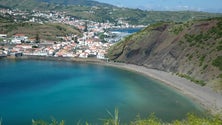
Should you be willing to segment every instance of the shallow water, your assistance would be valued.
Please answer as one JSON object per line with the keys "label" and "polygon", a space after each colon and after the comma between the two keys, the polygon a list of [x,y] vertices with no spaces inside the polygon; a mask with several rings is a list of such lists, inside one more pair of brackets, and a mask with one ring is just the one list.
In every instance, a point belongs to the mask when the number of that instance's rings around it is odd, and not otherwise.
{"label": "shallow water", "polygon": [[110,118],[108,111],[113,113],[115,108],[119,109],[121,122],[125,123],[135,119],[135,118],[139,113],[142,118],[146,118],[149,114],[154,112],[156,116],[166,121],[170,121],[176,119],[181,119],[185,117],[188,112],[192,112],[202,114],[202,110],[199,106],[194,104],[190,99],[161,84],[156,81],[135,73],[115,68],[98,65],[66,62],[45,61],[27,60],[0,60],[0,116],[3,120],[3,124],[8,125],[30,125],[32,119],[37,119],[50,120],[54,118],[58,120],[64,120],[68,124],[76,124],[78,121],[83,122],[87,121],[91,123],[102,123],[101,119]]}

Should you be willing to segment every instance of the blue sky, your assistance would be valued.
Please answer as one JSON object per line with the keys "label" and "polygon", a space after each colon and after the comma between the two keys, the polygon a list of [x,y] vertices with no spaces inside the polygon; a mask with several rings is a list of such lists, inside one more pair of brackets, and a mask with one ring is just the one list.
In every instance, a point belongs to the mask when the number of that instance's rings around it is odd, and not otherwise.
{"label": "blue sky", "polygon": [[97,1],[105,3],[107,3],[115,5],[122,7],[138,8],[142,9],[151,10],[171,10],[169,11],[176,10],[193,10],[198,11],[217,12],[221,12],[222,14],[222,0],[95,0]]}

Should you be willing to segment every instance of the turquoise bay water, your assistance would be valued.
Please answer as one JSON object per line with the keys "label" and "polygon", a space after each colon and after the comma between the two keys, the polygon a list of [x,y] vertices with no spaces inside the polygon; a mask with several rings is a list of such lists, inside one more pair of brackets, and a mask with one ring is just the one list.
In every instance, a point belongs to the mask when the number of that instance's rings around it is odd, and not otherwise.
{"label": "turquoise bay water", "polygon": [[200,108],[187,98],[177,93],[171,89],[158,83],[158,82],[135,73],[115,68],[97,65],[65,62],[26,60],[0,60],[0,116],[3,120],[3,124],[8,125],[30,125],[32,119],[37,119],[50,120],[55,117],[58,121],[64,119],[67,124],[75,124],[79,121],[83,122],[87,121],[91,123],[102,123],[101,119],[109,118],[107,111],[114,112],[115,107],[119,108],[121,122],[126,123],[134,119],[139,113],[142,118],[146,118],[149,114],[154,112],[158,117],[166,121],[170,121],[176,119],[181,119],[185,117],[188,112],[192,112],[200,114],[202,113],[202,109]]}

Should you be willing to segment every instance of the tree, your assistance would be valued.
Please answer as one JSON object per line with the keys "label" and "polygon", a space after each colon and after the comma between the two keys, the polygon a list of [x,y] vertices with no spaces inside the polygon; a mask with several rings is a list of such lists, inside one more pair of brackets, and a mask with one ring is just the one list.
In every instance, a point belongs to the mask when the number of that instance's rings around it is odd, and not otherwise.
{"label": "tree", "polygon": [[87,21],[86,23],[85,21],[84,27],[85,27],[83,31],[86,32],[88,31]]}
{"label": "tree", "polygon": [[71,39],[75,41],[74,42],[78,44],[79,43],[78,40],[77,36],[76,36]]}
{"label": "tree", "polygon": [[38,33],[37,33],[35,38],[35,42],[38,43],[40,43],[40,38]]}

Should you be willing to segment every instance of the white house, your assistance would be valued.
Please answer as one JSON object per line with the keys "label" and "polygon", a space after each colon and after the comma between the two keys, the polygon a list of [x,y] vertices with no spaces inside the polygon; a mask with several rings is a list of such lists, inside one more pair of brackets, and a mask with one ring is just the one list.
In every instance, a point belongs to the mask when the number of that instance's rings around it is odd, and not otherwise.
{"label": "white house", "polygon": [[79,57],[82,58],[88,58],[88,53],[84,52],[80,54]]}
{"label": "white house", "polygon": [[13,43],[20,44],[21,44],[23,40],[24,42],[28,40],[28,37],[23,34],[16,34],[12,37],[14,37],[11,42]]}
{"label": "white house", "polygon": [[107,59],[105,57],[105,53],[101,52],[100,51],[97,55],[97,58],[100,59]]}
{"label": "white house", "polygon": [[7,34],[0,34],[0,38],[6,38],[7,36]]}

